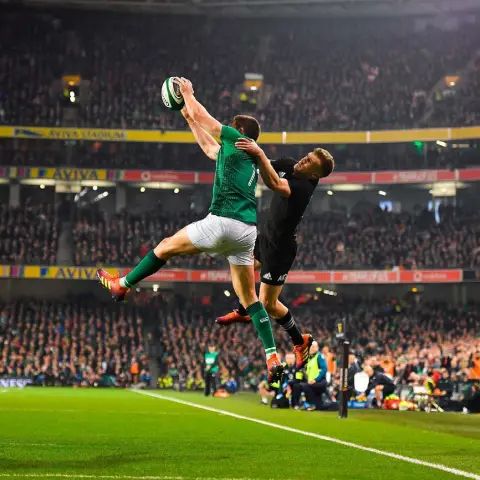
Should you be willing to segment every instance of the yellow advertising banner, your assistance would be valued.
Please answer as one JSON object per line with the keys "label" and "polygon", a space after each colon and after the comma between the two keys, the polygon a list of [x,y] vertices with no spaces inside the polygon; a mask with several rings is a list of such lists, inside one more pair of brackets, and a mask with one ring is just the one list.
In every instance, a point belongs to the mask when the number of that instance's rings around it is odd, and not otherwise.
{"label": "yellow advertising banner", "polygon": [[63,267],[53,266],[12,266],[10,269],[10,278],[37,279],[49,279],[72,280],[96,280],[96,267],[73,267],[67,266]]}
{"label": "yellow advertising banner", "polygon": [[45,179],[49,180],[70,181],[105,181],[110,179],[109,170],[104,169],[62,168],[27,167],[10,167],[9,172],[9,177],[12,178]]}
{"label": "yellow advertising banner", "polygon": [[[260,144],[354,144],[377,143],[398,143],[416,141],[424,141],[474,139],[480,138],[480,126],[474,127],[444,128],[402,130],[333,132],[263,132],[260,138]],[[67,140],[127,142],[166,143],[196,143],[192,133],[187,131],[128,130],[114,129],[60,128],[12,126],[0,126],[0,138],[27,138],[34,139]]]}

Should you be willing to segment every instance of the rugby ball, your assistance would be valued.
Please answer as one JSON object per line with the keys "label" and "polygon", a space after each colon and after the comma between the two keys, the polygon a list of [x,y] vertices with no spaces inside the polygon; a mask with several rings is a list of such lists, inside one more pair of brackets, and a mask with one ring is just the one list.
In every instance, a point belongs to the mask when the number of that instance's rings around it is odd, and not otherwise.
{"label": "rugby ball", "polygon": [[165,106],[170,109],[175,110],[181,110],[185,105],[183,97],[180,91],[179,85],[174,81],[177,77],[168,77],[164,82],[162,86],[161,92],[162,100]]}

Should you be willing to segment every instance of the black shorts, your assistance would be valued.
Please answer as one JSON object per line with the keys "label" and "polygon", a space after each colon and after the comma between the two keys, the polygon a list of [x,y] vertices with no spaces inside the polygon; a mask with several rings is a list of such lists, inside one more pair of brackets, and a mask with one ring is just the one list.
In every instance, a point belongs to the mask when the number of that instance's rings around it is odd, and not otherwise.
{"label": "black shorts", "polygon": [[384,385],[383,392],[382,390],[383,395],[383,399],[384,399],[395,392],[396,388],[395,385]]}
{"label": "black shorts", "polygon": [[297,245],[294,239],[290,239],[279,246],[274,246],[265,235],[259,234],[257,237],[254,250],[254,258],[261,263],[261,282],[270,285],[279,286],[284,284],[295,259],[297,251]]}

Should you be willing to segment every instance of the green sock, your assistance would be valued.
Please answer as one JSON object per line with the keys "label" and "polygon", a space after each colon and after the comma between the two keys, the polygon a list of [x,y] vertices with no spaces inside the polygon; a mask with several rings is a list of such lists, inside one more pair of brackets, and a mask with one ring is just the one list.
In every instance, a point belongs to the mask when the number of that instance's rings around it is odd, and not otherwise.
{"label": "green sock", "polygon": [[120,281],[121,285],[130,288],[142,280],[157,272],[160,269],[166,264],[166,261],[157,257],[152,249],[147,254],[131,272],[129,273]]}
{"label": "green sock", "polygon": [[259,301],[246,308],[249,317],[250,316],[264,347],[267,358],[268,359],[271,355],[276,353],[276,347],[270,321],[269,316],[262,303]]}

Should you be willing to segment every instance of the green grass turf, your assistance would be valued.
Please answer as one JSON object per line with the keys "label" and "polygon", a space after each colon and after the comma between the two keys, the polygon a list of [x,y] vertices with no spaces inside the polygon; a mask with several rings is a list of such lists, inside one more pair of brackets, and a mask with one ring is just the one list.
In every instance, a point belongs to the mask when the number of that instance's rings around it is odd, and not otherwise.
{"label": "green grass turf", "polygon": [[[104,476],[142,476],[239,479],[451,479],[460,477],[444,472],[313,438],[123,390],[43,389],[26,388],[22,390],[0,390],[0,478],[21,478],[25,475],[49,478],[48,474]],[[480,476],[480,417],[457,414],[430,414],[411,412],[351,411],[348,420],[338,420],[336,413],[298,412],[287,410],[275,410],[259,405],[257,397],[245,394],[223,399],[206,399],[199,394],[161,393],[164,395],[279,424],[471,472]]]}

